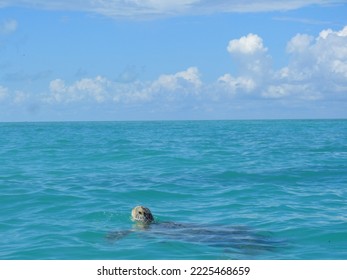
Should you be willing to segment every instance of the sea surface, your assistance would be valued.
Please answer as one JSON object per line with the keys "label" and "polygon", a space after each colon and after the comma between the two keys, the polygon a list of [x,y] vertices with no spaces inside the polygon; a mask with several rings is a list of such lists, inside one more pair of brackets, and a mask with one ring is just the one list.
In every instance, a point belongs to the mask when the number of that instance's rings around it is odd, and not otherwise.
{"label": "sea surface", "polygon": [[[0,123],[0,259],[250,259],[347,259],[347,120],[275,120],[269,121],[88,122],[38,123]],[[134,224],[130,218],[131,209],[137,205],[149,206],[157,222],[147,227]]]}

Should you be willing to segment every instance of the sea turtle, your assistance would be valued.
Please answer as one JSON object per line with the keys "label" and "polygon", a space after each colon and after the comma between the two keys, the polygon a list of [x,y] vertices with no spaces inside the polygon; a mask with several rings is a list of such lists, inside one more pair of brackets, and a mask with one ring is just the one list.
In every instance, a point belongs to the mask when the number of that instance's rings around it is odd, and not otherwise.
{"label": "sea turtle", "polygon": [[155,221],[152,214],[148,207],[140,206],[136,206],[136,207],[132,209],[131,215],[133,220],[134,221],[146,224],[149,224]]}
{"label": "sea turtle", "polygon": [[160,235],[166,239],[177,240],[194,243],[202,243],[216,247],[231,248],[246,248],[254,250],[273,250],[278,243],[274,241],[270,241],[269,237],[267,236],[256,233],[249,228],[244,226],[235,226],[231,227],[223,226],[199,225],[168,222],[159,222],[155,220],[149,208],[142,206],[135,206],[131,212],[131,219],[136,223],[132,229],[121,231],[116,231],[107,235],[108,240],[115,241],[120,239],[132,233],[142,231],[150,232],[150,236],[156,236]]}

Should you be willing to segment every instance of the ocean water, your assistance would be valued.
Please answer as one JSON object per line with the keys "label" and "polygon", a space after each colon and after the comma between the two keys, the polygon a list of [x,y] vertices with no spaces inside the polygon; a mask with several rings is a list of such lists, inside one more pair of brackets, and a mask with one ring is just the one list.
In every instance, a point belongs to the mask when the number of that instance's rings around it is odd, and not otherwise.
{"label": "ocean water", "polygon": [[[44,123],[0,123],[0,259],[265,259],[347,259],[347,120],[283,120],[279,121],[201,121],[159,122],[88,122]],[[143,228],[130,221],[130,210],[137,205],[144,205],[150,208],[158,223]]]}

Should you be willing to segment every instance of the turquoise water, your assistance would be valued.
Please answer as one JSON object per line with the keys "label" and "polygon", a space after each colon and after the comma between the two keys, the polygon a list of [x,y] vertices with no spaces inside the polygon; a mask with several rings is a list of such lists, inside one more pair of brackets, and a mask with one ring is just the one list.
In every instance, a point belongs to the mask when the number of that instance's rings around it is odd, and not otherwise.
{"label": "turquoise water", "polygon": [[[347,120],[319,120],[313,121],[220,121],[166,122],[4,123],[0,123],[0,259],[347,259]],[[159,223],[145,229],[134,226],[129,217],[131,209],[139,203],[149,207]],[[167,226],[166,220],[183,226]]]}

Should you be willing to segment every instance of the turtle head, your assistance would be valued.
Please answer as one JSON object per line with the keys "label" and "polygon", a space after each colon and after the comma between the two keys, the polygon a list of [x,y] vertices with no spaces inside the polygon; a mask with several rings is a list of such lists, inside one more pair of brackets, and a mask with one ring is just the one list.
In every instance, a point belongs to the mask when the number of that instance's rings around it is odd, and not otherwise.
{"label": "turtle head", "polygon": [[131,216],[132,216],[132,220],[140,223],[149,224],[153,222],[154,220],[153,216],[150,210],[147,208],[143,206],[136,206],[136,207],[132,209]]}

